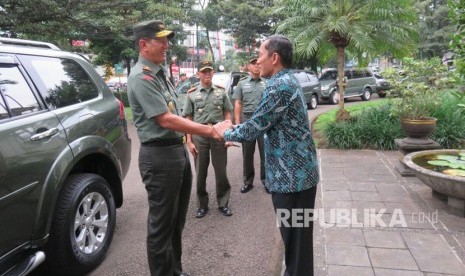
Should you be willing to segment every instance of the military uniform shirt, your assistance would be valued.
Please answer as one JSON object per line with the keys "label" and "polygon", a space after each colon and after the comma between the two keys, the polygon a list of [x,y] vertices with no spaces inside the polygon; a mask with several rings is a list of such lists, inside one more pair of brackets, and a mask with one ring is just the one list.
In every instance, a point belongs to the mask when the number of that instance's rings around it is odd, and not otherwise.
{"label": "military uniform shirt", "polygon": [[155,121],[154,117],[161,114],[168,112],[179,115],[177,97],[176,93],[167,78],[162,67],[151,62],[139,56],[138,62],[132,69],[128,79],[128,98],[133,114],[133,120],[137,129],[139,138],[141,143],[147,142],[155,140],[179,138],[183,136],[183,134],[162,127]]}
{"label": "military uniform shirt", "polygon": [[266,158],[265,162],[267,186],[271,192],[286,193],[292,193],[307,190],[315,186],[319,181],[319,176],[316,149],[311,134],[307,110],[301,87],[298,81],[288,69],[284,69],[271,77],[268,81],[258,108],[251,118],[234,129],[225,131],[224,140],[243,142],[254,140],[264,134],[265,152]]}
{"label": "military uniform shirt", "polygon": [[266,84],[264,80],[260,78],[254,79],[250,76],[249,76],[238,83],[234,91],[232,98],[238,100],[242,101],[242,113],[253,113],[257,108],[259,104],[262,97],[263,90],[265,89]]}
{"label": "military uniform shirt", "polygon": [[224,120],[224,111],[232,111],[233,107],[224,89],[215,85],[209,88],[204,88],[200,83],[196,88],[196,89],[188,93],[184,108],[184,116],[192,116],[194,122],[203,124],[220,122]]}

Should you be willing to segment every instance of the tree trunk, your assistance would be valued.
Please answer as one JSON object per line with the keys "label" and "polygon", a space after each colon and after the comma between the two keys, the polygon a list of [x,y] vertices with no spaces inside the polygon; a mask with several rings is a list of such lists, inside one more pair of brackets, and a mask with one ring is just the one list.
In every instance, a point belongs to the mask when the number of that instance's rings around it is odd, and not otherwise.
{"label": "tree trunk", "polygon": [[344,83],[344,47],[337,47],[337,51],[338,81],[337,85],[340,99],[339,100],[339,109],[342,110],[344,109],[344,94],[345,90]]}
{"label": "tree trunk", "polygon": [[215,58],[213,50],[211,43],[209,34],[209,30],[207,29],[206,28],[207,42],[212,58],[212,63],[215,64]]}

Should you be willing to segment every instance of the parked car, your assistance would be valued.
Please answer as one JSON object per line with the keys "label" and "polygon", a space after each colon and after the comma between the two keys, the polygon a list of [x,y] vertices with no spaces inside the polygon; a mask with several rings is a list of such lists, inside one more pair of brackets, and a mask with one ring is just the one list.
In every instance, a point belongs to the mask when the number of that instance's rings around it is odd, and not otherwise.
{"label": "parked car", "polygon": [[0,275],[25,275],[38,266],[45,271],[42,275],[60,274],[71,275],[83,275],[101,263],[111,243],[115,227],[116,208],[121,207],[123,202],[122,182],[129,168],[131,153],[131,141],[128,135],[123,105],[113,95],[89,62],[79,55],[59,50],[56,46],[34,41],[0,38]]}
{"label": "parked car", "polygon": [[[344,69],[344,76],[347,80],[347,85],[345,91],[344,98],[354,97],[361,97],[365,101],[370,100],[373,92],[376,91],[376,79],[373,74],[369,69]],[[321,93],[323,99],[327,99],[333,104],[337,104],[339,100],[339,96],[337,92],[337,86],[336,82],[337,78],[337,69],[330,69],[325,72],[320,76],[319,80],[321,84]]]}
{"label": "parked car", "polygon": [[238,82],[243,78],[248,76],[248,72],[218,72],[213,75],[212,83],[224,87],[230,99]]}
{"label": "parked car", "polygon": [[293,70],[293,73],[301,85],[304,95],[306,103],[309,109],[315,109],[319,103],[319,102],[322,97],[321,90],[321,86],[319,81],[315,73],[311,71],[297,70]]}
{"label": "parked car", "polygon": [[190,88],[194,86],[199,82],[199,78],[195,76],[192,76],[185,81],[179,84],[175,89],[178,96],[178,100],[179,108],[182,114],[183,109],[186,99],[187,96],[187,92]]}
{"label": "parked car", "polygon": [[380,74],[375,73],[373,74],[376,79],[376,91],[379,97],[382,98],[386,97],[387,93],[386,91],[391,89],[390,83],[381,76]]}
{"label": "parked car", "polygon": [[111,91],[114,92],[126,91],[127,89],[127,77],[112,77],[105,82]]}

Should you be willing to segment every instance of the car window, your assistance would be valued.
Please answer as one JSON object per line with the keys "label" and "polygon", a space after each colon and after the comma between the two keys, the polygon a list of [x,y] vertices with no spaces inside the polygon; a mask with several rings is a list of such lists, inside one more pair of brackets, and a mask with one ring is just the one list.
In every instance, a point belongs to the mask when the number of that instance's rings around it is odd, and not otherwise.
{"label": "car window", "polygon": [[0,119],[4,119],[16,116],[26,115],[40,110],[40,106],[32,91],[20,71],[16,66],[8,66],[4,67],[0,67],[0,95],[1,99],[0,104]]}
{"label": "car window", "polygon": [[358,70],[353,70],[352,73],[352,78],[356,79],[357,78],[364,78],[365,76],[364,71]]}
{"label": "car window", "polygon": [[26,62],[33,71],[38,76],[36,82],[41,88],[40,90],[45,93],[44,98],[49,108],[53,109],[67,106],[89,100],[97,97],[99,92],[94,83],[82,67],[76,61],[69,59],[64,59],[47,57],[27,56],[22,56],[21,60]]}
{"label": "car window", "polygon": [[307,78],[312,82],[318,82],[318,80],[316,76],[309,74],[307,74]]}
{"label": "car window", "polygon": [[320,78],[320,80],[336,80],[337,76],[337,71],[328,71],[324,73]]}
{"label": "car window", "polygon": [[295,76],[300,83],[307,82],[310,80],[307,78],[307,74],[304,72],[297,72],[293,74],[295,75]]}

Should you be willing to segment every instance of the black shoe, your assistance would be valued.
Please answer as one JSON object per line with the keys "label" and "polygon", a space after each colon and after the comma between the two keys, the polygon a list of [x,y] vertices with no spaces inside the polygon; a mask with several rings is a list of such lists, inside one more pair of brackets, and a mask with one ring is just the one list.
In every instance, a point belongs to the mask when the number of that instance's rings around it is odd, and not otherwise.
{"label": "black shoe", "polygon": [[231,210],[230,211],[229,207],[225,206],[227,207],[220,207],[218,208],[223,215],[226,216],[231,216],[233,214]]}
{"label": "black shoe", "polygon": [[271,192],[265,185],[264,188],[266,192],[266,193],[271,194]]}
{"label": "black shoe", "polygon": [[201,218],[205,216],[208,212],[208,208],[200,208],[197,210],[196,217],[197,218]]}
{"label": "black shoe", "polygon": [[249,184],[244,184],[241,189],[240,192],[242,193],[246,193],[252,189],[253,189],[253,185]]}

